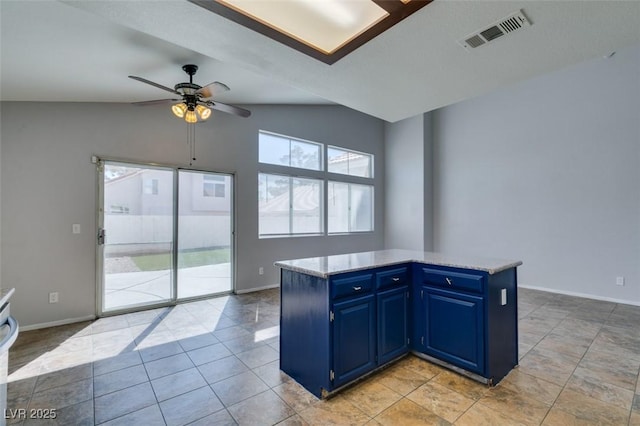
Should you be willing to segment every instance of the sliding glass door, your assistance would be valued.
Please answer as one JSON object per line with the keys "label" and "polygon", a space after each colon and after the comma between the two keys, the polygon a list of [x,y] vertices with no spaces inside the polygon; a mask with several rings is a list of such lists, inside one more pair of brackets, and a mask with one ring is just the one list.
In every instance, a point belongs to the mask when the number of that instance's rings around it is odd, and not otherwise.
{"label": "sliding glass door", "polygon": [[192,171],[179,170],[178,235],[178,298],[182,299],[224,292],[232,291],[231,259],[232,255],[232,180],[230,175]]}
{"label": "sliding glass door", "polygon": [[151,306],[172,304],[179,300],[227,292],[233,290],[233,199],[232,175],[105,161],[100,163],[98,254],[99,312],[104,313],[136,310]]}

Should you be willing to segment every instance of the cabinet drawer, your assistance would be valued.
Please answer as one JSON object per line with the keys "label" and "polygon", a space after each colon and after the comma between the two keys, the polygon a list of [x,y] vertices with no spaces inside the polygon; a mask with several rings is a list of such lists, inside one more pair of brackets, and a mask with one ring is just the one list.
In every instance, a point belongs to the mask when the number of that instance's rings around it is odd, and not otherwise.
{"label": "cabinet drawer", "polygon": [[343,297],[352,296],[369,293],[372,290],[373,274],[362,274],[349,277],[336,279],[332,280],[332,296],[334,299]]}
{"label": "cabinet drawer", "polygon": [[390,287],[395,287],[405,285],[408,283],[408,267],[400,267],[376,273],[376,286],[378,289]]}
{"label": "cabinet drawer", "polygon": [[452,272],[427,268],[423,268],[423,282],[429,284],[452,289],[456,289],[480,293],[482,293],[484,280],[482,275],[478,275],[456,272]]}

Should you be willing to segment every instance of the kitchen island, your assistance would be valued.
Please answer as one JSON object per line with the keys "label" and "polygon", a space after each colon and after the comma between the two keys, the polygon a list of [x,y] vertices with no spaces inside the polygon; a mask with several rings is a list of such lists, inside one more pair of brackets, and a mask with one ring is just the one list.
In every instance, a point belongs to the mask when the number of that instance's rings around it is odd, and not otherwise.
{"label": "kitchen island", "polygon": [[517,268],[522,261],[444,255],[439,253],[398,250],[376,251],[282,261],[274,263],[281,271],[280,368],[317,397],[323,398],[393,362],[410,352],[491,385],[498,383],[518,362],[517,315]]}

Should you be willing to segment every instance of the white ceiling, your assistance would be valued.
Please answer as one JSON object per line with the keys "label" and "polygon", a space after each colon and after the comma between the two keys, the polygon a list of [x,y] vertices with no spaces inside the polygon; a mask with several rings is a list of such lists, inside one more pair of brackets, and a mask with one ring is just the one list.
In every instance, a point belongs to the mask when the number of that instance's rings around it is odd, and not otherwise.
{"label": "white ceiling", "polygon": [[[640,1],[473,1],[437,0],[334,64],[327,65],[183,0],[163,1],[0,1],[1,33],[0,99],[8,101],[130,102],[165,98],[166,92],[129,79],[126,75],[136,75],[170,87],[187,77],[180,67],[187,62],[201,66],[194,82],[203,85],[216,80],[229,85],[232,90],[216,99],[222,102],[237,104],[341,104],[391,122],[428,111],[585,60],[605,55],[623,47],[640,43]],[[532,26],[469,52],[457,44],[458,40],[520,9],[533,22]]]}

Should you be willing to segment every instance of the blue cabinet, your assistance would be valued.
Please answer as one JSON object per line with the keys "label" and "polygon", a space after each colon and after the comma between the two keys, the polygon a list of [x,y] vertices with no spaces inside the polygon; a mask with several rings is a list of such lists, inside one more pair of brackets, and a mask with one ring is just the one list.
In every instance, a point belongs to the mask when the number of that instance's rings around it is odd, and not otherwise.
{"label": "blue cabinet", "polygon": [[517,304],[516,271],[514,267],[494,274],[478,271],[448,267],[414,264],[414,299],[412,316],[414,323],[412,349],[435,359],[476,374],[485,379],[490,384],[497,384],[517,363]]}
{"label": "blue cabinet", "polygon": [[373,294],[333,304],[333,311],[333,386],[338,387],[351,381],[370,371],[376,367],[376,345],[375,298]]}
{"label": "blue cabinet", "polygon": [[411,350],[432,360],[469,371],[495,385],[517,364],[517,279],[515,266],[492,274],[482,271],[410,262],[320,277],[286,269],[281,270],[280,368],[316,396],[323,398],[347,384],[402,356]]}
{"label": "blue cabinet", "polygon": [[378,343],[377,347],[378,361],[379,365],[385,364],[402,355],[409,351],[409,334],[408,323],[409,291],[407,286],[384,291],[377,294],[377,302],[378,324],[377,333]]}
{"label": "blue cabinet", "polygon": [[424,334],[422,352],[481,375],[485,373],[484,356],[484,306],[482,297],[444,290],[428,286],[423,286],[421,291],[423,296],[423,308],[419,312],[419,318]]}

